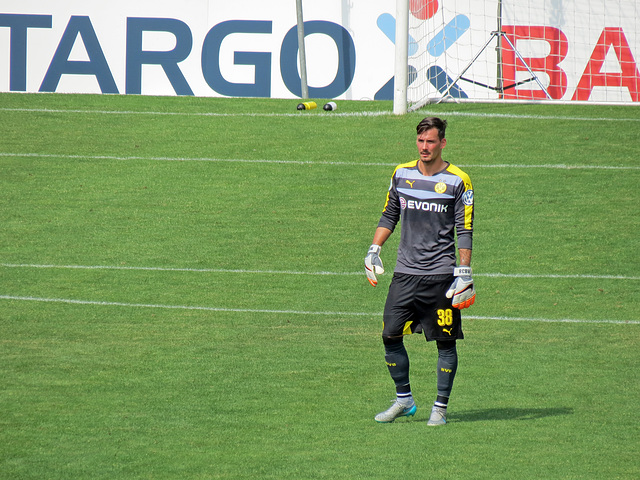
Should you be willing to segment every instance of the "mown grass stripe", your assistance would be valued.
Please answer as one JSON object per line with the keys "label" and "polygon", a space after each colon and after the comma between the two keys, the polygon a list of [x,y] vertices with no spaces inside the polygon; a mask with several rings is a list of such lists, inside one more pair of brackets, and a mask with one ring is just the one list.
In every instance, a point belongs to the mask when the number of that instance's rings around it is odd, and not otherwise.
{"label": "mown grass stripe", "polygon": [[[22,264],[0,263],[0,267],[11,268],[65,269],[108,270],[126,270],[171,272],[220,273],[254,274],[275,275],[299,275],[322,276],[359,276],[364,275],[364,271],[341,272],[325,271],[308,271],[257,269],[238,269],[204,268],[158,267],[103,265],[63,265],[41,264]],[[499,273],[474,273],[475,277],[514,278],[585,279],[628,280],[640,280],[640,277],[616,275],[572,274],[527,274],[515,273],[511,274]]]}
{"label": "mown grass stripe", "polygon": [[[55,154],[0,152],[0,157],[50,158],[89,160],[143,161],[190,162],[209,162],[232,163],[259,164],[327,165],[336,166],[373,166],[390,167],[398,165],[396,163],[376,162],[341,162],[267,159],[233,159],[198,157],[153,157],[131,156],[95,155]],[[466,168],[485,168],[496,169],[500,168],[545,169],[558,169],[565,170],[578,169],[601,170],[640,170],[640,166],[577,165],[559,164],[534,164],[530,165],[520,164],[460,164],[459,167]]]}
{"label": "mown grass stripe", "polygon": [[[0,295],[0,299],[6,300],[72,304],[79,305],[108,306],[136,308],[169,309],[237,313],[256,313],[322,316],[361,316],[378,317],[380,312],[353,312],[331,311],[309,311],[278,309],[259,309],[216,307],[176,305],[153,304],[118,302],[55,298],[49,298],[26,296]],[[563,323],[584,323],[607,324],[640,324],[639,320],[615,320],[603,319],[599,320],[577,319],[556,319],[495,316],[481,316],[465,315],[465,319],[482,320],[515,321],[528,322]]]}
{"label": "mown grass stripe", "polygon": [[[50,108],[20,108],[2,107],[0,111],[11,112],[66,114],[75,114],[98,115],[108,114],[117,115],[183,116],[222,117],[293,117],[309,119],[318,118],[368,117],[383,116],[390,116],[394,113],[388,110],[353,112],[329,112],[319,111],[312,114],[305,112],[289,113],[261,112],[240,112],[234,113],[212,112],[186,112],[152,111],[113,110],[54,109]],[[425,116],[432,115],[508,119],[546,120],[599,122],[603,121],[612,122],[640,122],[640,118],[587,117],[554,115],[542,115],[520,114],[473,112],[452,111],[448,112],[432,112],[425,110],[420,110],[415,113]]]}

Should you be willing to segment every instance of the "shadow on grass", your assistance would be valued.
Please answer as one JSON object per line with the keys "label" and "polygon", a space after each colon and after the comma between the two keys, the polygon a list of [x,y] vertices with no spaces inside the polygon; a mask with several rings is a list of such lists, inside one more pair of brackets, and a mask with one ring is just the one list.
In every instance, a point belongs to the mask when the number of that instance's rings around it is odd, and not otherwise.
{"label": "shadow on grass", "polygon": [[456,412],[452,412],[447,417],[447,422],[469,422],[499,420],[530,420],[565,415],[570,415],[574,413],[573,408],[563,407],[557,408],[494,408]]}

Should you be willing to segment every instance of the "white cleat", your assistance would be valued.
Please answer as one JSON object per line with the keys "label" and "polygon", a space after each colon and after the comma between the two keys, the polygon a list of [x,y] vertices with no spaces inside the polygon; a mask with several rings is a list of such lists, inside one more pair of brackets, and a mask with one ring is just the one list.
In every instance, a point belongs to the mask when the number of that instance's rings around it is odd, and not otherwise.
{"label": "white cleat", "polygon": [[408,406],[401,405],[398,401],[394,401],[391,407],[385,411],[380,413],[375,416],[375,421],[382,423],[391,423],[397,418],[405,416],[408,417],[415,415],[417,408],[415,404]]}
{"label": "white cleat", "polygon": [[447,409],[435,406],[432,409],[430,417],[427,424],[429,426],[437,426],[446,424],[446,410]]}

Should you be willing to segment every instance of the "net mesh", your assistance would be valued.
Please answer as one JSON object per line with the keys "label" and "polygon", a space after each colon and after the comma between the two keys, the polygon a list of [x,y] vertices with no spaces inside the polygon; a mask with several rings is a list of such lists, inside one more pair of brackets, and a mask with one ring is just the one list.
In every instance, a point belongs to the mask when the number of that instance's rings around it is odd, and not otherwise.
{"label": "net mesh", "polygon": [[407,100],[411,111],[425,104],[446,99],[460,101],[524,100],[585,101],[604,103],[640,102],[640,76],[636,59],[640,54],[640,35],[639,2],[632,0],[609,1],[601,0],[489,0],[481,2],[474,0],[410,0],[408,78]]}

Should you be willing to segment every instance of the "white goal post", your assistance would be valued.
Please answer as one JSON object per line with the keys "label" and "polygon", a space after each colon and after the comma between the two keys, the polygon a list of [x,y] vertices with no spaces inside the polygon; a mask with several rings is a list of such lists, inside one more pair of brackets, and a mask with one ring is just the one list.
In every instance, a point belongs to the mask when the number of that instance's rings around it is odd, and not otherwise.
{"label": "white goal post", "polygon": [[416,110],[427,104],[445,101],[471,101],[582,102],[616,104],[640,103],[640,75],[638,67],[640,56],[640,2],[632,0],[484,0],[396,0],[396,19],[394,113],[400,114]]}
{"label": "white goal post", "polygon": [[304,20],[302,5],[302,0],[296,0],[297,35],[298,41],[299,63],[299,70],[301,81],[301,99],[308,99],[309,95],[307,75],[306,50],[305,45]]}

